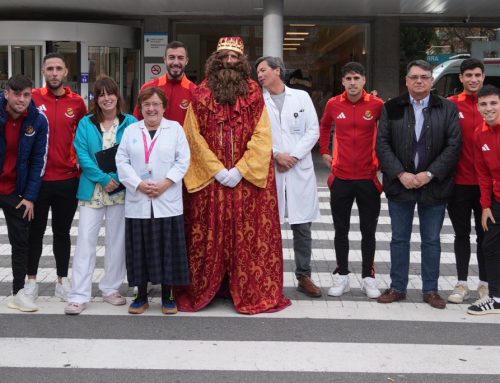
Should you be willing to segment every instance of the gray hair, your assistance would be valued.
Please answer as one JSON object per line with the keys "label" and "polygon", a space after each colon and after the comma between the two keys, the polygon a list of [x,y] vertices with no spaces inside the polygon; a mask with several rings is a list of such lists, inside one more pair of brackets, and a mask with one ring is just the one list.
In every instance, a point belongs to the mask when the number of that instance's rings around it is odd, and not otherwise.
{"label": "gray hair", "polygon": [[410,71],[412,67],[416,66],[422,69],[431,73],[432,73],[433,68],[431,64],[426,61],[422,60],[414,60],[410,62],[409,62],[406,69],[407,69],[406,73],[408,74]]}
{"label": "gray hair", "polygon": [[283,61],[280,57],[270,56],[266,56],[264,57],[260,57],[260,58],[256,60],[255,66],[256,70],[260,63],[264,61],[268,64],[270,68],[275,69],[279,68],[280,70],[280,77],[282,81],[285,81],[285,66]]}

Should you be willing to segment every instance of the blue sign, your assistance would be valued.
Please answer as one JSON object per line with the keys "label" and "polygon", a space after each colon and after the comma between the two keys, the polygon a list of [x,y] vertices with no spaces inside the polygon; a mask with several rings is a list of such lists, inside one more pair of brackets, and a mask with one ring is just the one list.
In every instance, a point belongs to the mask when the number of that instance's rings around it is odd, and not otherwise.
{"label": "blue sign", "polygon": [[430,55],[427,55],[426,60],[428,62],[431,64],[436,65],[440,64],[446,61],[448,61],[452,54],[434,54]]}
{"label": "blue sign", "polygon": [[81,73],[80,76],[80,83],[84,84],[88,84],[89,82],[89,73]]}

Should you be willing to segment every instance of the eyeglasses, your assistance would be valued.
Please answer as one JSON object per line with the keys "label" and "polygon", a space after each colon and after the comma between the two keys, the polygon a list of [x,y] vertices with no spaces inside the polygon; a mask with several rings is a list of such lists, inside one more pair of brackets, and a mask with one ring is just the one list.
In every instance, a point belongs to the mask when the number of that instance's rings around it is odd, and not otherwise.
{"label": "eyeglasses", "polygon": [[432,76],[426,75],[413,75],[411,76],[407,76],[408,79],[412,81],[416,81],[420,80],[425,81],[429,80],[433,77]]}
{"label": "eyeglasses", "polygon": [[163,104],[159,102],[151,102],[153,103],[148,102],[144,102],[142,105],[143,108],[147,108],[152,107],[156,109],[163,106]]}

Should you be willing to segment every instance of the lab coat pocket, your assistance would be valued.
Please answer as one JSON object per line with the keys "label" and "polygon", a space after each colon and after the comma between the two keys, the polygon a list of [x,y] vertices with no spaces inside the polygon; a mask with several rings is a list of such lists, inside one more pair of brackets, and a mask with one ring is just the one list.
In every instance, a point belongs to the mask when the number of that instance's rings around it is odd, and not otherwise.
{"label": "lab coat pocket", "polygon": [[135,190],[131,188],[127,188],[126,190],[125,197],[125,202],[132,203],[139,202],[141,199],[143,193],[137,189],[138,190]]}
{"label": "lab coat pocket", "polygon": [[312,156],[308,155],[307,156],[300,160],[297,165],[300,170],[305,170],[310,169],[313,167],[313,163]]}
{"label": "lab coat pocket", "polygon": [[177,202],[181,202],[182,196],[182,188],[181,184],[173,184],[172,186],[165,191],[165,199],[169,205]]}

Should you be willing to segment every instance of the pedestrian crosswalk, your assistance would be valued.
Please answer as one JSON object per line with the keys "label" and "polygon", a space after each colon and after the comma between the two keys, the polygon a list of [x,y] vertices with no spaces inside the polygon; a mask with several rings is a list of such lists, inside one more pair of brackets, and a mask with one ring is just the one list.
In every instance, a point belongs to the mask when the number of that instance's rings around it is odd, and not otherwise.
{"label": "pedestrian crosswalk", "polygon": [[[93,285],[93,300],[81,316],[73,317],[63,316],[64,303],[53,297],[56,274],[52,252],[50,220],[45,240],[38,278],[40,312],[25,314],[7,308],[5,304],[11,288],[10,250],[3,215],[0,211],[0,382],[57,382],[61,381],[120,382],[445,382],[500,382],[500,339],[496,335],[500,328],[500,315],[468,316],[465,309],[477,296],[474,290],[470,300],[464,304],[448,305],[446,310],[437,310],[422,302],[418,226],[416,217],[411,249],[410,280],[407,300],[384,306],[366,298],[361,291],[361,263],[359,223],[355,206],[351,223],[350,281],[351,291],[338,298],[327,297],[326,293],[332,282],[332,272],[335,268],[334,234],[329,207],[329,190],[319,185],[322,218],[313,224],[313,280],[322,288],[323,298],[311,299],[296,291],[291,230],[287,224],[282,227],[284,254],[284,291],[292,300],[292,306],[280,312],[261,314],[250,317],[237,314],[228,300],[219,299],[199,313],[181,313],[170,318],[161,314],[159,288],[153,287],[150,309],[142,316],[127,315],[126,306],[116,307],[103,302],[97,286],[103,275],[105,230],[101,229]],[[381,289],[388,288],[390,281],[390,221],[384,199],[377,233],[376,278]],[[443,249],[439,287],[446,296],[457,282],[453,248],[453,231],[447,218],[441,236]],[[471,256],[469,286],[473,291],[478,283],[476,258]],[[72,254],[78,233],[78,213],[72,228]],[[130,299],[132,292],[125,283],[121,289]]]}

